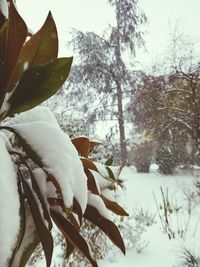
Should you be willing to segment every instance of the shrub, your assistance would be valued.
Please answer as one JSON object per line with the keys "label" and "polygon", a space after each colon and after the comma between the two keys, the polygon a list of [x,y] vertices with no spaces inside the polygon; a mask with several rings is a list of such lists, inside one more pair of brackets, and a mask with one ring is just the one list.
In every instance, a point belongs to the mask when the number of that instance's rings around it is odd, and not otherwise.
{"label": "shrub", "polygon": [[145,142],[135,145],[135,146],[131,151],[129,154],[129,162],[135,166],[137,170],[137,172],[141,172],[148,173],[150,169],[150,165],[152,160],[153,149],[153,145],[152,142],[147,141],[143,141]]}
{"label": "shrub", "polygon": [[196,255],[195,254],[193,251],[188,248],[184,248],[182,251],[181,259],[181,263],[180,266],[183,267],[200,267],[200,257]]}
{"label": "shrub", "polygon": [[158,171],[163,174],[168,175],[173,174],[174,170],[174,169],[176,166],[176,162],[175,158],[173,154],[168,148],[169,147],[161,146],[163,147],[159,147],[156,152],[156,162],[158,165],[159,166]]}

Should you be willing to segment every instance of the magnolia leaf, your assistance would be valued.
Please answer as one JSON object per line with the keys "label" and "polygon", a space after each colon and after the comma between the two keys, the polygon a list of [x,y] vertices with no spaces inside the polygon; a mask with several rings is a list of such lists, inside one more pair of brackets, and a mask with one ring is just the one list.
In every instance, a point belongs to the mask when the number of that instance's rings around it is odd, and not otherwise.
{"label": "magnolia leaf", "polygon": [[55,223],[62,233],[66,240],[68,240],[71,244],[73,246],[82,252],[85,257],[90,261],[93,267],[98,267],[97,263],[94,260],[91,255],[87,244],[83,237],[82,237],[73,225],[60,214],[57,212],[51,209],[51,215]]}
{"label": "magnolia leaf", "polygon": [[2,104],[5,92],[6,73],[5,63],[6,57],[6,44],[7,40],[8,26],[8,22],[7,20],[1,28],[0,31],[0,107]]}
{"label": "magnolia leaf", "polygon": [[128,216],[128,213],[116,202],[112,201],[108,199],[102,195],[101,194],[101,198],[102,198],[107,209],[111,210],[114,213],[121,216]]}
{"label": "magnolia leaf", "polygon": [[75,214],[71,212],[72,213],[70,213],[68,218],[70,222],[77,230],[78,232],[80,229],[80,225],[76,219],[74,215],[75,215]]}
{"label": "magnolia leaf", "polygon": [[85,173],[88,179],[87,181],[88,189],[94,194],[95,194],[99,195],[99,191],[94,177],[90,170],[89,169],[85,169]]}
{"label": "magnolia leaf", "polygon": [[25,234],[25,222],[26,218],[25,209],[26,205],[25,204],[25,199],[22,188],[21,183],[21,179],[19,178],[22,178],[21,172],[18,170],[17,176],[18,178],[18,190],[20,202],[20,232],[19,234],[17,244],[14,253],[19,250],[19,246],[20,247]]}
{"label": "magnolia leaf", "polygon": [[1,17],[2,16],[6,19],[8,16],[8,0],[1,0],[0,3],[0,19]]}
{"label": "magnolia leaf", "polygon": [[90,142],[88,138],[84,137],[78,137],[80,138],[75,138],[71,140],[74,145],[75,146],[77,150],[80,155],[80,156],[87,157],[90,151]]}
{"label": "magnolia leaf", "polygon": [[51,61],[47,63],[35,66],[25,71],[22,77],[13,93],[7,102],[10,104],[10,108],[8,112],[9,116],[15,113],[26,111],[38,105],[49,98],[58,91],[67,78],[71,67],[72,58],[60,58]]}
{"label": "magnolia leaf", "polygon": [[71,255],[75,248],[74,247],[68,240],[66,240],[66,244],[67,246],[66,250],[65,259],[68,259],[70,255]]}
{"label": "magnolia leaf", "polygon": [[20,203],[21,201],[20,214],[21,218],[19,219],[21,219],[20,224],[20,232],[18,238],[17,244],[16,247],[16,251],[18,251],[22,243],[24,235],[25,235],[25,225],[26,227],[25,218],[25,211],[24,196],[23,198],[21,194],[20,196]]}
{"label": "magnolia leaf", "polygon": [[73,210],[78,216],[80,223],[82,222],[82,211],[80,206],[77,200],[74,198],[73,201]]}
{"label": "magnolia leaf", "polygon": [[110,166],[113,164],[113,156],[112,156],[106,160],[105,165]]}
{"label": "magnolia leaf", "polygon": [[23,148],[26,153],[32,161],[40,167],[42,168],[43,166],[42,162],[39,156],[38,155],[26,141],[16,130],[11,127],[4,127],[4,129],[9,131],[15,134],[15,136],[19,139],[20,143],[20,144]]}
{"label": "magnolia leaf", "polygon": [[96,146],[102,145],[103,143],[99,141],[96,141],[90,140],[90,148],[92,148]]}
{"label": "magnolia leaf", "polygon": [[41,215],[40,212],[37,202],[34,197],[32,192],[28,184],[25,179],[22,179],[22,182],[25,194],[28,200],[28,201],[32,215],[39,237],[43,247],[46,260],[46,266],[49,267],[50,267],[51,263],[52,256],[53,250],[53,239],[51,234],[47,228]]}
{"label": "magnolia leaf", "polygon": [[30,168],[29,170],[30,176],[32,184],[32,187],[36,194],[40,202],[42,209],[44,218],[48,223],[50,231],[51,230],[53,225],[52,226],[52,222],[49,214],[48,206],[47,208],[46,203],[38,185],[33,173]]}
{"label": "magnolia leaf", "polygon": [[48,198],[48,202],[52,208],[53,207],[59,206],[63,209],[64,209],[64,205],[63,200],[62,198]]}
{"label": "magnolia leaf", "polygon": [[50,11],[45,22],[41,29],[35,34],[34,34],[31,38],[25,45],[27,54],[31,52],[30,50],[34,49],[34,53],[32,50],[32,58],[30,61],[30,57],[29,55],[28,61],[30,64],[32,66],[44,63],[53,59],[56,59],[58,54],[58,36],[56,26],[51,13]]}
{"label": "magnolia leaf", "polygon": [[25,219],[24,224],[24,228],[21,234],[23,236],[19,237],[22,239],[20,243],[19,247],[17,247],[17,251],[15,253],[14,259],[11,266],[14,267],[16,266],[25,267],[30,257],[34,251],[36,247],[39,243],[40,242],[39,239],[38,234],[35,227],[33,219],[30,213],[30,208],[27,202],[24,202],[24,209],[25,215],[24,213]]}
{"label": "magnolia leaf", "polygon": [[[53,174],[52,174],[47,170],[42,162],[42,161],[37,152],[32,147],[16,130],[11,127],[6,127],[5,125],[4,129],[9,131],[15,134],[15,136],[19,139],[20,143],[20,144],[23,148],[23,149],[31,160],[37,165],[41,168],[42,168],[44,172],[45,172],[49,179],[51,181],[62,198],[63,198],[63,193],[59,184]],[[63,202],[63,206],[65,209],[67,215],[68,213],[68,211]],[[51,225],[50,221],[49,219],[49,224],[51,228]],[[46,216],[48,216],[47,213]]]}
{"label": "magnolia leaf", "polygon": [[[44,171],[47,175],[49,179],[53,184],[55,187],[57,191],[60,195],[61,197],[62,195],[62,202],[63,200],[63,196],[61,188],[59,184],[54,175],[49,172],[48,170],[44,169],[43,169]],[[65,205],[63,201],[63,207],[65,210]]]}
{"label": "magnolia leaf", "polygon": [[0,27],[0,40],[2,43],[1,37],[2,39],[2,36],[5,31],[5,28],[7,31],[9,23],[7,19],[4,24]]}
{"label": "magnolia leaf", "polygon": [[88,205],[86,210],[84,214],[84,217],[92,223],[100,228],[110,239],[125,255],[125,248],[123,240],[119,231],[116,225],[111,221],[105,218],[99,213],[97,209],[89,205]]}
{"label": "magnolia leaf", "polygon": [[114,182],[116,181],[116,179],[111,169],[111,167],[110,169],[107,165],[106,167],[106,171],[107,170],[109,176],[108,179]]}
{"label": "magnolia leaf", "polygon": [[9,23],[7,40],[6,47],[6,56],[5,60],[6,76],[5,83],[6,81],[5,87],[9,80],[15,66],[17,62],[19,54],[27,36],[27,32],[28,32],[26,24],[17,11],[12,1],[10,1],[9,14]]}
{"label": "magnolia leaf", "polygon": [[1,11],[0,9],[0,31],[1,29],[1,28],[4,24],[6,20],[6,18]]}
{"label": "magnolia leaf", "polygon": [[44,24],[41,28],[36,34],[32,35],[30,39],[23,46],[19,55],[18,62],[15,66],[14,72],[10,81],[7,91],[12,91],[16,86],[18,81],[25,70],[36,65],[42,64],[54,59],[57,58],[58,50],[58,41],[57,30],[53,19],[51,13],[49,13],[47,18]]}
{"label": "magnolia leaf", "polygon": [[97,173],[98,171],[98,170],[96,166],[91,160],[84,158],[80,158],[84,167],[84,168],[96,171]]}

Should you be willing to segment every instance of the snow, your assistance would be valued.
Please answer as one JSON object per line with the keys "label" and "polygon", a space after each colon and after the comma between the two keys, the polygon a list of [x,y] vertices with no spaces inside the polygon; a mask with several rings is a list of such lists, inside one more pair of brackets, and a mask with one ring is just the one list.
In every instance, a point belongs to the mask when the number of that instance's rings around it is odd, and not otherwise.
{"label": "snow", "polygon": [[108,171],[106,170],[106,166],[100,163],[96,162],[95,163],[95,164],[100,174],[104,177],[108,177]]}
{"label": "snow", "polygon": [[[40,168],[37,168],[33,170],[33,174],[36,181],[39,187],[41,193],[45,202],[47,208],[49,205],[48,201],[47,199],[49,195],[48,194],[48,184],[51,182],[47,182],[47,176],[45,172]],[[43,212],[42,208],[41,203],[37,195],[33,189],[32,191],[34,196],[40,210],[41,215],[43,216]],[[47,222],[44,217],[44,222],[49,228],[48,222]],[[51,195],[51,197],[55,195],[55,189],[53,192],[54,194]]]}
{"label": "snow", "polygon": [[114,201],[115,203],[116,199],[115,193],[112,189],[112,191],[109,189],[106,188],[102,190],[101,193],[102,195],[111,201]]}
{"label": "snow", "polygon": [[111,219],[110,215],[103,201],[100,196],[93,194],[89,192],[88,197],[88,204],[92,206],[97,209],[100,214],[105,218],[109,220]]}
{"label": "snow", "polygon": [[59,127],[59,126],[53,114],[48,107],[38,106],[34,108],[25,112],[23,112],[18,115],[16,115],[12,118],[6,121],[4,124],[5,125],[11,126],[12,125],[22,123],[27,123],[31,122],[40,121],[47,122],[55,126]]}
{"label": "snow", "polygon": [[29,65],[28,61],[26,61],[23,66],[23,71],[26,71],[27,70]]}
{"label": "snow", "polygon": [[[200,229],[200,224],[194,236],[194,228],[196,227],[200,214],[198,207],[193,211],[190,219],[189,226],[184,239],[177,234],[177,218],[179,219],[180,229],[185,229],[187,219],[187,202],[184,193],[185,188],[188,188],[192,190],[193,179],[194,177],[189,172],[185,173],[180,170],[175,175],[165,176],[157,172],[157,165],[153,164],[150,169],[151,171],[149,174],[137,173],[134,168],[124,168],[120,175],[120,179],[123,179],[126,190],[122,190],[118,194],[118,198],[117,202],[128,212],[131,218],[134,209],[147,211],[155,216],[155,223],[144,232],[142,238],[149,244],[139,254],[134,247],[130,249],[127,247],[126,255],[124,257],[113,245],[110,250],[105,259],[98,262],[100,267],[119,267],[123,266],[130,267],[185,267],[182,256],[183,256],[182,252],[184,248],[189,248],[196,252],[196,256],[200,254],[200,243],[199,239]],[[162,186],[164,192],[168,190],[170,203],[174,202],[183,206],[184,216],[177,217],[173,212],[170,218],[173,230],[176,232],[175,238],[169,240],[168,236],[164,232],[158,215],[153,193],[154,192],[158,204],[162,204],[162,198],[160,190]],[[99,208],[101,205],[99,202],[98,196],[95,196],[89,193],[89,203]],[[56,267],[59,266],[59,257],[57,252],[53,261]],[[44,266],[44,262],[39,261],[36,267],[40,267]],[[200,170],[196,170],[196,176],[200,178]],[[136,231],[134,229],[135,225],[132,224],[132,231]],[[105,216],[103,207],[101,214]],[[104,189],[101,193],[105,192],[106,196],[106,190]],[[108,216],[112,216],[111,212]],[[125,230],[126,228],[126,220],[125,223]],[[174,217],[176,220],[172,221]]]}
{"label": "snow", "polygon": [[33,174],[43,196],[46,196],[46,198],[44,198],[44,200],[47,199],[48,194],[47,189],[48,189],[47,182],[47,177],[44,171],[40,168],[37,168],[33,170]]}
{"label": "snow", "polygon": [[8,18],[8,4],[7,0],[1,0],[0,3],[0,9],[5,17]]}
{"label": "snow", "polygon": [[[152,226],[149,229],[143,236],[150,244],[141,253],[137,253],[134,249],[128,250],[125,257],[119,254],[113,260],[113,256],[101,261],[100,266],[103,267],[119,267],[123,266],[130,267],[181,267],[185,266],[181,261],[182,253],[183,249],[188,247],[195,250],[200,247],[199,237],[200,229],[200,225],[195,233],[195,228],[198,224],[200,213],[198,209],[194,209],[190,217],[188,229],[186,225],[188,223],[187,208],[187,201],[184,194],[184,188],[188,188],[192,190],[192,186],[194,177],[190,174],[186,174],[182,173],[169,176],[165,176],[156,172],[157,166],[151,166],[151,173],[147,174],[140,173],[136,173],[135,169],[125,167],[121,174],[121,178],[124,178],[125,182],[126,191],[121,191],[118,201],[131,216],[134,208],[142,209],[156,215],[155,219],[156,223]],[[179,215],[173,214],[169,217],[171,226],[175,233],[175,238],[170,240],[167,235],[163,230],[160,219],[159,219],[153,193],[154,193],[159,206],[162,202],[162,198],[160,190],[161,186],[166,193],[168,189],[170,203],[175,203],[182,206],[183,211]],[[185,238],[181,238],[177,233],[178,229],[181,230],[186,231]],[[197,175],[200,176],[200,171]],[[199,248],[197,255],[199,255]]]}
{"label": "snow", "polygon": [[50,173],[54,175],[60,186],[62,190],[64,200],[66,207],[70,208],[73,203],[73,197],[75,197],[79,203],[83,213],[85,209],[87,202],[87,178],[84,172],[82,164],[79,158],[78,153],[71,141],[69,137],[56,126],[46,122],[38,121],[30,123],[22,123],[16,124],[12,126],[25,140],[36,152],[39,156],[44,166]]}
{"label": "snow", "polygon": [[4,139],[0,136],[0,186],[1,190],[0,199],[0,245],[1,250],[0,257],[0,266],[6,266],[10,256],[12,255],[12,251],[16,244],[19,231],[20,227],[20,214],[19,216],[20,205],[18,191],[16,173],[14,166],[11,160],[10,156],[7,151],[6,146]]}
{"label": "snow", "polygon": [[[111,182],[106,179],[107,178],[101,177],[103,176],[99,173],[95,171],[91,170],[92,173],[96,182],[98,191],[103,190],[105,188],[109,187],[111,184]],[[96,166],[96,163],[95,164]]]}
{"label": "snow", "polygon": [[13,262],[12,267],[19,266],[21,260],[24,255],[23,254],[30,245],[35,240],[37,233],[35,226],[35,224],[28,205],[25,202],[25,213],[26,219],[25,217],[26,223],[26,224],[24,236],[22,240],[21,246],[19,248]]}
{"label": "snow", "polygon": [[[110,167],[114,174],[124,181],[125,191],[120,187],[118,193],[106,189],[113,183],[108,178],[108,172],[105,166],[101,164],[95,163],[99,172],[91,170],[97,185],[99,193],[111,200],[116,201],[115,197],[117,196],[117,202],[129,213],[130,217],[134,215],[134,210],[147,212],[155,218],[155,222],[142,233],[144,241],[147,245],[140,252],[133,246],[130,248],[127,244],[127,253],[125,257],[123,256],[112,246],[105,259],[99,262],[99,266],[106,267],[132,266],[141,267],[181,267],[185,266],[183,259],[183,252],[184,248],[188,248],[194,251],[200,247],[199,234],[200,236],[200,210],[199,212],[200,197],[194,190],[194,179],[199,182],[200,170],[199,166],[193,166],[192,172],[180,168],[175,175],[164,176],[157,171],[157,165],[151,165],[149,174],[137,173],[134,167],[124,168],[120,174],[120,167]],[[16,116],[4,123],[14,128],[36,152],[40,158],[46,170],[50,173],[55,176],[62,189],[65,205],[70,208],[73,203],[74,196],[80,204],[83,213],[87,204],[96,208],[103,217],[113,220],[115,218],[111,212],[107,210],[103,201],[99,196],[87,191],[87,179],[77,151],[73,145],[70,139],[59,127],[52,113],[46,107],[38,107]],[[6,262],[11,253],[17,239],[20,225],[19,210],[20,206],[17,188],[17,182],[14,166],[7,151],[11,148],[8,138],[3,131],[0,135],[0,155],[1,159],[0,166],[1,171],[0,176],[0,186],[3,190],[0,196],[0,219],[1,223],[0,228],[0,245],[1,249],[0,266],[6,266]],[[33,172],[43,194],[46,198],[55,196],[56,192],[55,188],[51,182],[47,181],[45,172],[37,167]],[[169,238],[163,226],[164,219],[163,200],[162,191],[173,212],[168,214],[169,225],[174,237]],[[125,228],[132,232],[136,229],[133,221],[129,222],[131,228],[126,228],[126,221],[124,221]],[[30,220],[30,232],[33,236],[35,230]],[[16,261],[20,260],[22,251],[19,251]],[[28,244],[24,238],[23,241],[26,247]],[[129,241],[125,235],[125,244]],[[54,252],[55,257],[60,258]],[[12,214],[12,219],[8,216]],[[26,236],[30,236],[27,231]],[[56,251],[60,251],[56,247]]]}
{"label": "snow", "polygon": [[9,104],[8,100],[11,96],[13,92],[14,91],[7,93],[5,94],[7,95],[5,95],[3,103],[0,109],[0,113],[4,114],[2,113],[7,112],[8,112],[8,111],[10,107],[10,102]]}
{"label": "snow", "polygon": [[13,150],[7,135],[3,132],[0,132],[0,137],[3,141],[4,140],[6,147],[8,151],[12,151]]}

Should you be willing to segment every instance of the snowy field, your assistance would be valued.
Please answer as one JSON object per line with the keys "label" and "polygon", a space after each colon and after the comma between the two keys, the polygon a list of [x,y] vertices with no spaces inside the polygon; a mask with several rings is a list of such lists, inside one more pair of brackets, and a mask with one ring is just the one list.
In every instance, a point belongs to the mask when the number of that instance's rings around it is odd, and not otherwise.
{"label": "snowy field", "polygon": [[[143,211],[144,214],[148,214],[154,221],[152,225],[145,227],[145,229],[136,245],[128,249],[125,257],[113,245],[113,250],[108,253],[107,258],[98,262],[100,267],[190,267],[199,267],[200,263],[190,265],[186,265],[184,253],[187,249],[192,253],[198,257],[200,254],[200,243],[199,239],[200,233],[200,195],[194,186],[194,182],[197,182],[200,175],[198,168],[192,172],[180,171],[176,175],[167,176],[159,174],[156,169],[156,166],[152,166],[150,174],[144,174],[138,173],[132,168],[126,168],[121,172],[121,177],[124,181],[126,189],[119,192],[119,202],[128,212],[131,218],[135,210],[139,211]],[[167,216],[168,224],[166,224],[163,205],[163,198],[161,188],[168,207],[167,210],[168,214]],[[135,220],[128,219],[130,226],[128,231],[133,232],[128,234],[134,236],[134,231],[137,231],[134,227]],[[37,264],[37,267],[42,267],[46,264],[43,261]],[[141,251],[138,252],[137,246],[142,247]],[[52,263],[57,264],[55,257]]]}
{"label": "snowy field", "polygon": [[[157,172],[154,165],[150,174],[139,174],[130,168],[126,168],[121,175],[125,180],[126,190],[121,198],[121,203],[126,208],[130,215],[134,209],[147,211],[155,216],[155,223],[147,229],[142,238],[149,244],[139,253],[135,252],[135,248],[128,250],[126,256],[120,255],[116,256],[115,262],[103,261],[100,266],[103,267],[119,267],[123,266],[130,267],[178,267],[193,266],[198,267],[199,265],[186,265],[184,259],[183,250],[188,249],[196,255],[200,255],[199,237],[200,227],[199,223],[200,209],[199,205],[200,199],[198,195],[195,196],[193,182],[197,180],[199,176],[198,169],[192,173],[181,173],[171,176],[165,176],[158,173]],[[171,204],[171,213],[168,218],[171,231],[174,233],[174,238],[169,239],[162,226],[162,222],[158,214],[158,208],[160,214],[164,221],[163,210],[161,207],[163,203],[161,191],[161,186],[165,196],[166,196],[168,191],[169,206]]]}

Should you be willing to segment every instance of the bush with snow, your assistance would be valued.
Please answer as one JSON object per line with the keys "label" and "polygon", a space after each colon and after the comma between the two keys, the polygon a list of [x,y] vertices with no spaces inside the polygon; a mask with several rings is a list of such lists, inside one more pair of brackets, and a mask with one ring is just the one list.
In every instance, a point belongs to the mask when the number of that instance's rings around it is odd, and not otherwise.
{"label": "bush with snow", "polygon": [[152,161],[154,149],[153,144],[151,141],[144,141],[144,142],[137,144],[133,147],[132,148],[128,155],[129,160],[130,164],[136,166],[137,172],[141,173],[139,172],[149,173],[150,169],[150,165]]}
{"label": "bush with snow", "polygon": [[98,266],[93,258],[87,243],[79,232],[83,218],[102,229],[115,245],[125,254],[125,247],[120,232],[116,226],[110,219],[108,209],[121,216],[128,215],[118,204],[105,196],[104,191],[111,187],[115,187],[119,182],[110,167],[95,163],[88,158],[92,149],[100,143],[94,142],[85,137],[71,139],[61,130],[52,113],[46,108],[37,106],[55,93],[65,81],[69,73],[73,58],[57,58],[58,50],[57,30],[51,14],[49,14],[42,28],[35,34],[31,35],[28,31],[25,23],[18,13],[12,0],[8,8],[8,18],[6,17],[5,6],[8,2],[4,1],[4,5],[0,5],[0,138],[0,199],[1,203],[0,210],[0,266],[9,267],[24,267],[38,244],[41,243],[43,248],[47,267],[51,265],[54,244],[51,231],[54,223],[63,235],[67,244],[66,251],[67,258],[75,248],[80,250],[93,266]]}

